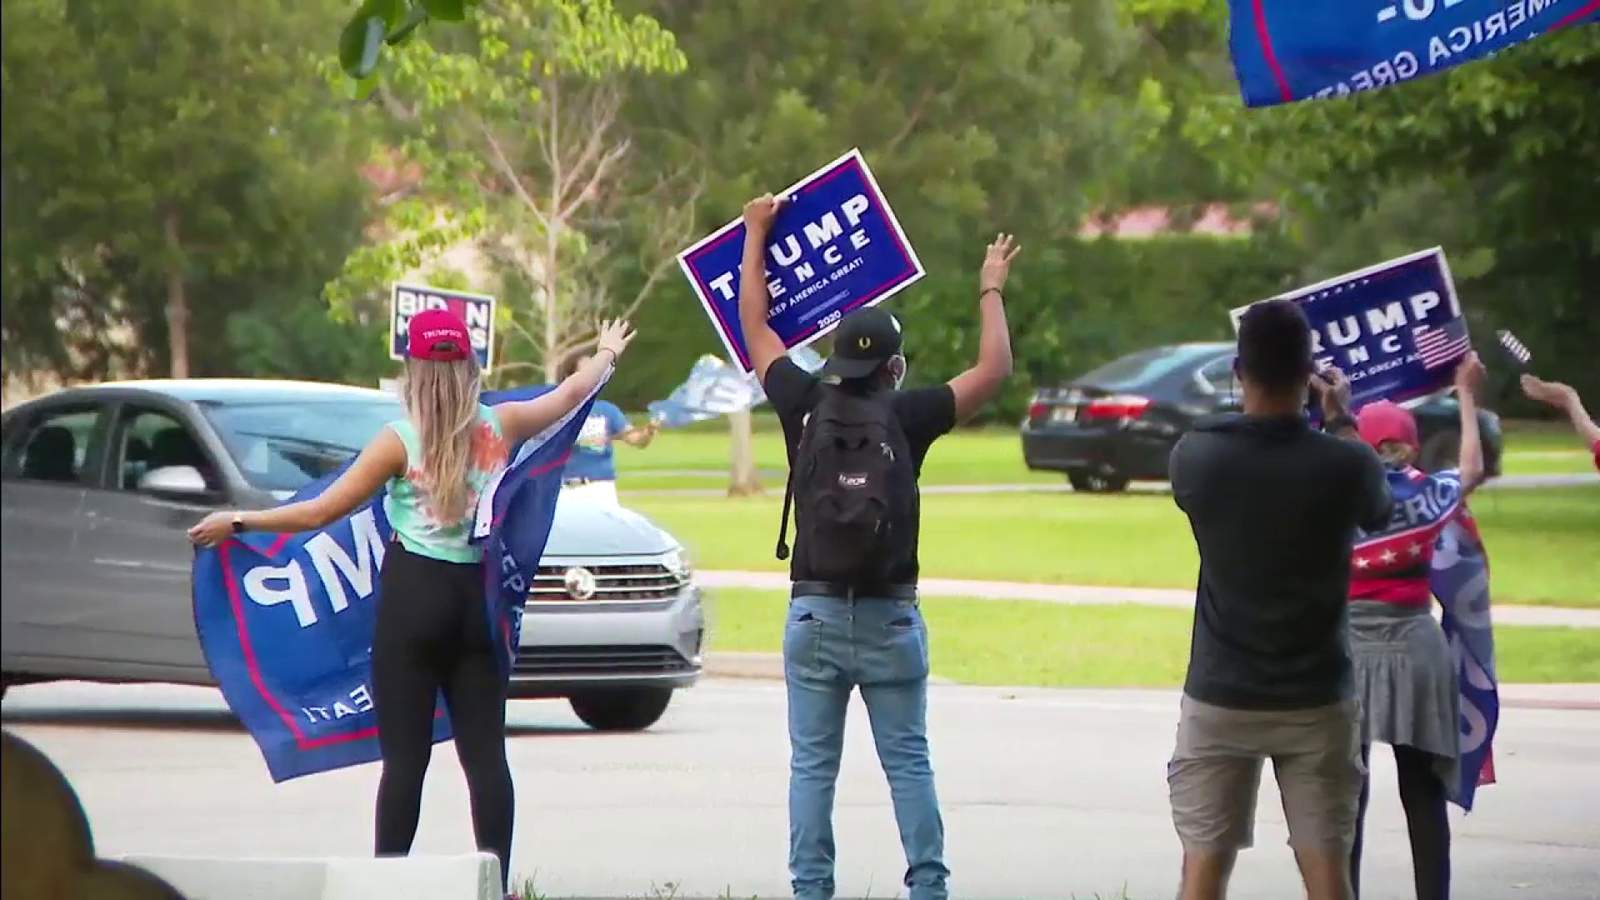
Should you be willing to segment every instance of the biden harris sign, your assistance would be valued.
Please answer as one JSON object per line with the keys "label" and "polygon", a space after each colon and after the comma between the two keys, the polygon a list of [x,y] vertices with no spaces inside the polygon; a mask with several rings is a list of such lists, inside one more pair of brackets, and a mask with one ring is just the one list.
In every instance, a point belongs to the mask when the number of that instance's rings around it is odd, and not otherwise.
{"label": "biden harris sign", "polygon": [[390,318],[390,357],[399,361],[405,358],[408,324],[412,316],[427,309],[448,309],[462,319],[468,330],[470,340],[480,367],[486,372],[492,369],[495,308],[495,297],[449,289],[400,283],[392,287]]}
{"label": "biden harris sign", "polygon": [[[769,323],[788,349],[806,345],[832,330],[847,313],[859,307],[876,304],[923,277],[924,270],[859,151],[854,149],[780,192],[787,201],[778,214],[765,251]],[[739,326],[738,291],[745,227],[738,218],[679,254],[679,263],[727,349],[730,358],[746,373],[753,368]]]}
{"label": "biden harris sign", "polygon": [[[1362,269],[1269,299],[1291,299],[1300,305],[1312,327],[1313,349],[1317,364],[1337,366],[1351,381],[1353,409],[1382,398],[1400,403],[1432,393],[1452,383],[1455,365],[1471,350],[1471,341],[1442,249],[1432,248]],[[1232,310],[1235,328],[1248,306]]]}

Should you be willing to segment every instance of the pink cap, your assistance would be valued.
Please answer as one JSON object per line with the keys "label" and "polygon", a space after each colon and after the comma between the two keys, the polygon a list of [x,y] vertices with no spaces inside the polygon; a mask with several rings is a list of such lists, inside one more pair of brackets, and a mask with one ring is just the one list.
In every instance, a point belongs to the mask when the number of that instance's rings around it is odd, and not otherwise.
{"label": "pink cap", "polygon": [[448,309],[428,309],[411,316],[408,325],[408,337],[407,356],[415,359],[444,362],[465,360],[473,353],[468,331],[462,319]]}
{"label": "pink cap", "polygon": [[1362,440],[1374,448],[1387,441],[1399,442],[1413,448],[1419,448],[1418,431],[1414,416],[1406,409],[1389,401],[1376,401],[1361,408],[1357,418],[1357,429]]}

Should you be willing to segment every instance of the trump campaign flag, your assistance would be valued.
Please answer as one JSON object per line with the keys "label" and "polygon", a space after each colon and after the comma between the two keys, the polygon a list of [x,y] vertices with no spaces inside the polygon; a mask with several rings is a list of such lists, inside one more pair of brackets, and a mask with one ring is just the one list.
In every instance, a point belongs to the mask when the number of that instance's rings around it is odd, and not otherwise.
{"label": "trump campaign flag", "polygon": [[1474,519],[1464,507],[1446,525],[1436,541],[1429,586],[1444,608],[1441,623],[1456,665],[1460,695],[1460,776],[1457,784],[1448,786],[1451,800],[1470,812],[1478,786],[1495,783],[1491,743],[1497,729],[1499,709],[1488,583],[1489,567],[1486,553]]}
{"label": "trump campaign flag", "polygon": [[[850,310],[881,302],[924,276],[923,268],[859,151],[854,149],[778,193],[788,201],[779,212],[765,251],[769,299],[768,322],[789,349],[805,345],[829,333]],[[753,370],[740,328],[737,297],[745,231],[742,219],[736,219],[679,254],[678,261],[733,360],[745,373]]]}
{"label": "trump campaign flag", "polygon": [[1249,107],[1345,95],[1407,81],[1493,54],[1506,47],[1567,26],[1600,20],[1600,0],[1230,0],[1229,46],[1243,97]]}
{"label": "trump campaign flag", "polygon": [[[371,686],[371,647],[380,595],[379,570],[392,535],[380,493],[356,511],[321,530],[289,535],[247,533],[197,553],[193,569],[193,598],[196,629],[210,669],[230,707],[257,742],[275,782],[379,759],[374,697]],[[553,521],[561,471],[594,398],[593,394],[544,433],[511,449],[511,463],[481,496],[473,538],[485,541],[485,600],[503,673],[508,674],[517,646],[528,573],[538,564]],[[548,387],[483,395],[488,404],[532,398]],[[318,495],[337,479],[342,470],[300,489],[289,502]],[[441,698],[432,734],[437,742],[452,736]]]}
{"label": "trump campaign flag", "polygon": [[[1353,410],[1382,398],[1399,403],[1425,396],[1452,384],[1455,366],[1472,350],[1467,325],[1441,248],[1428,249],[1330,279],[1268,299],[1291,299],[1301,306],[1311,324],[1314,354],[1318,364],[1341,368],[1351,382]],[[1248,305],[1230,311],[1235,328]]]}

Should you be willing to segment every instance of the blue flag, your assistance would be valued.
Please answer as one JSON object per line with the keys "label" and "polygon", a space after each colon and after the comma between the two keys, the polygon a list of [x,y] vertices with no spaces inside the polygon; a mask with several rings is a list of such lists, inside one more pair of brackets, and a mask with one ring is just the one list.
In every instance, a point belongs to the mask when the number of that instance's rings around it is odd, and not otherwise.
{"label": "blue flag", "polygon": [[1564,27],[1600,20],[1600,0],[1323,0],[1230,0],[1230,51],[1246,105],[1263,106],[1314,98],[1341,96],[1407,81],[1490,55],[1506,47]]}
{"label": "blue flag", "polygon": [[1497,728],[1499,709],[1488,586],[1489,567],[1486,553],[1473,519],[1464,510],[1452,518],[1438,537],[1432,563],[1431,588],[1443,607],[1441,623],[1457,667],[1460,695],[1460,750],[1459,783],[1448,786],[1451,800],[1466,810],[1471,810],[1477,786],[1495,783],[1491,744]]}
{"label": "blue flag", "polygon": [[[192,574],[195,624],[210,669],[225,698],[259,746],[275,782],[379,759],[371,680],[371,646],[380,594],[378,573],[392,534],[380,494],[348,516],[320,530],[290,535],[244,534],[197,553]],[[593,394],[551,428],[511,449],[511,463],[481,496],[473,539],[485,542],[485,600],[503,674],[508,675],[518,646],[522,608],[530,575],[536,568],[552,526],[563,467],[594,399]],[[550,388],[484,394],[485,404],[528,399]],[[289,502],[318,495],[342,474],[342,470],[302,488]],[[452,736],[441,697],[432,735],[437,742]]]}

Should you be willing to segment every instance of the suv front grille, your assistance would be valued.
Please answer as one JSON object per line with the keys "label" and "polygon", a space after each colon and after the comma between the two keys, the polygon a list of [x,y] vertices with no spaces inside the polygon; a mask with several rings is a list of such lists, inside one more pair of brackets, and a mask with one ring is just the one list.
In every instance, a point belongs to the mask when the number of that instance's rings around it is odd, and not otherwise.
{"label": "suv front grille", "polygon": [[[687,578],[674,573],[663,564],[648,564],[540,565],[529,594],[529,602],[606,603],[632,603],[665,600],[675,597],[690,582]],[[594,578],[594,594],[590,597],[580,599],[567,589],[566,574],[573,569],[586,569]]]}
{"label": "suv front grille", "polygon": [[526,676],[649,675],[692,671],[690,663],[672,647],[664,645],[575,645],[571,646],[524,646],[520,650],[513,667],[514,674]]}

